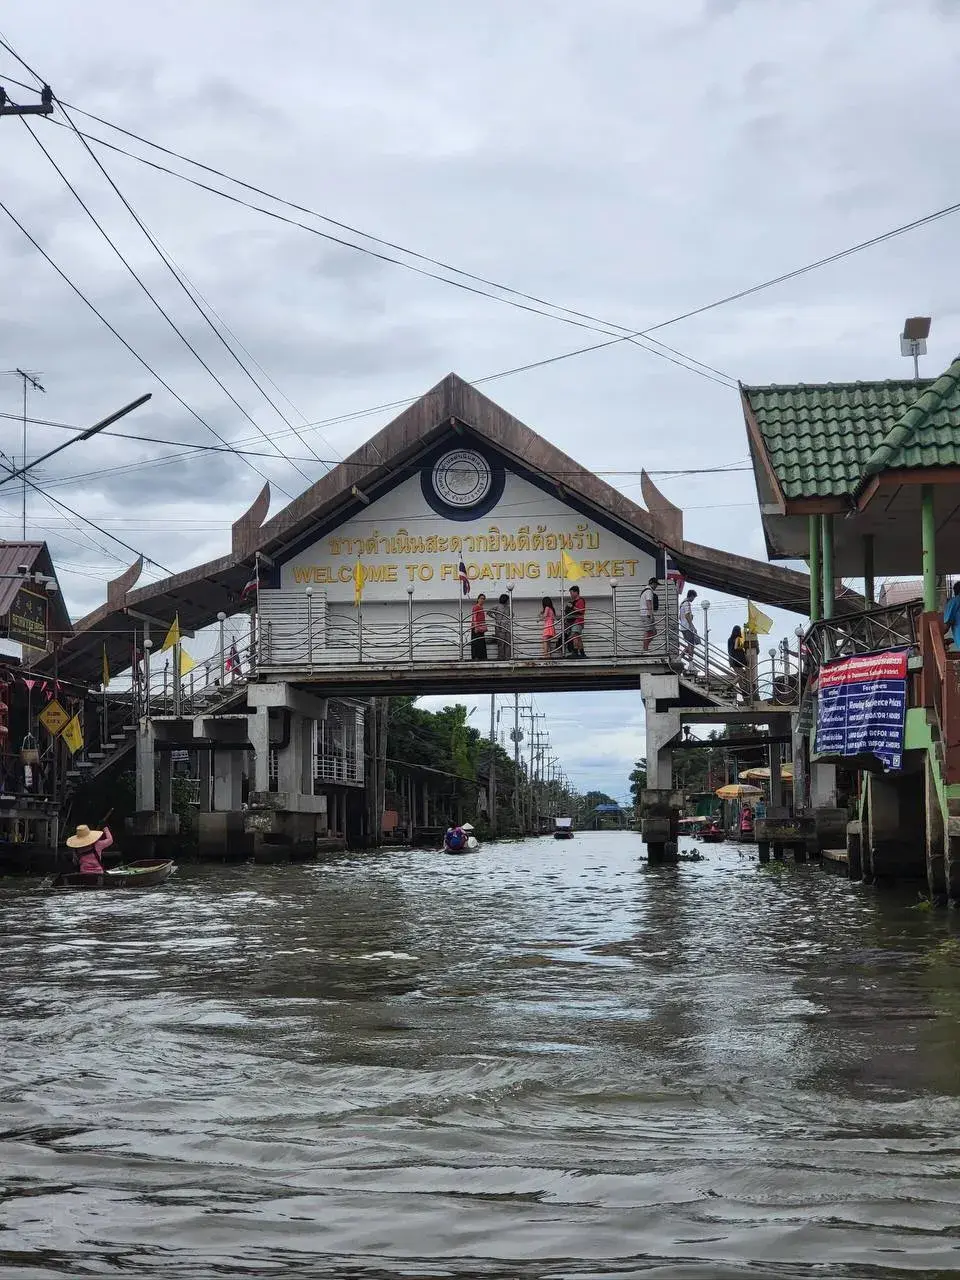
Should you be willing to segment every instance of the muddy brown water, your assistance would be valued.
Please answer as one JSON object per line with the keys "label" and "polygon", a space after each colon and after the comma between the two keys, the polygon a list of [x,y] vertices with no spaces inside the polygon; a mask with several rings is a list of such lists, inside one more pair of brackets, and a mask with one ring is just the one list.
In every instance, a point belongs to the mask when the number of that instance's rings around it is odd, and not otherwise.
{"label": "muddy brown water", "polygon": [[35,881],[1,881],[0,1275],[18,1277],[423,1277],[654,1278],[947,1276],[960,1270],[960,946],[953,914],[912,909],[914,894],[879,893],[805,866],[761,868],[734,846],[703,846],[704,862],[647,868],[637,835],[598,833],[486,847],[476,859],[408,851],[293,867],[188,867],[157,891],[45,895]]}

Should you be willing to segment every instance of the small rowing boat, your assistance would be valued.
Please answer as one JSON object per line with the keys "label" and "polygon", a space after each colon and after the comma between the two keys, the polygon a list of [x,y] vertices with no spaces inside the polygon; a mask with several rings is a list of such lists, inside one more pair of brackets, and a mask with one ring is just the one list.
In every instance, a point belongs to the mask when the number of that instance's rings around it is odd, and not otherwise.
{"label": "small rowing boat", "polygon": [[85,873],[77,872],[61,874],[52,882],[51,889],[120,889],[153,887],[164,882],[176,871],[176,865],[172,859],[140,859],[100,873]]}

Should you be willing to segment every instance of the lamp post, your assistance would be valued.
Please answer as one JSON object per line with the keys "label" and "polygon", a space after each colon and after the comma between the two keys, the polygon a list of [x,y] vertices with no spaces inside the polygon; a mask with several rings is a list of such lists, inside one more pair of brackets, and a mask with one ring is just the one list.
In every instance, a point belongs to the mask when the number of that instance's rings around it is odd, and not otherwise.
{"label": "lamp post", "polygon": [[709,600],[705,599],[701,601],[701,608],[703,612],[703,629],[704,663],[705,679],[709,684],[710,664],[709,633],[709,614],[710,604]]}
{"label": "lamp post", "polygon": [[776,685],[776,665],[777,649],[772,646],[768,651],[771,662],[771,701],[775,701]]}
{"label": "lamp post", "polygon": [[411,664],[414,659],[413,618],[413,609],[414,587],[411,585],[407,587],[408,604],[407,611],[408,637],[408,657]]}
{"label": "lamp post", "polygon": [[613,653],[615,662],[618,656],[618,624],[617,601],[617,588],[619,584],[619,580],[615,577],[611,577],[610,584],[612,595],[612,616],[613,638]]}
{"label": "lamp post", "polygon": [[[507,590],[509,599],[508,604],[509,648],[508,655],[512,660],[515,656],[514,641],[514,595],[515,583],[511,582],[507,584]],[[499,657],[505,657],[502,653]]]}
{"label": "lamp post", "polygon": [[313,588],[308,585],[305,589],[307,622],[307,658],[309,667],[312,669],[313,663],[313,617],[312,608]]}
{"label": "lamp post", "polygon": [[219,611],[217,615],[219,626],[219,651],[220,681],[221,689],[225,684],[225,625],[226,615],[224,611]]}
{"label": "lamp post", "polygon": [[144,653],[144,719],[150,720],[150,653],[153,647],[153,643],[149,636],[146,636],[143,643]]}

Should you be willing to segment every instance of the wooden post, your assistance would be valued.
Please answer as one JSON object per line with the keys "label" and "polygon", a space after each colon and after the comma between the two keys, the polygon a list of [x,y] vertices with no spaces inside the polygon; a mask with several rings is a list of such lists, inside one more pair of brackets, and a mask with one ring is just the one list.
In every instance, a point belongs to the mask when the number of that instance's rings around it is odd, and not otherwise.
{"label": "wooden post", "polygon": [[823,601],[823,619],[831,619],[834,614],[835,580],[834,575],[834,537],[833,516],[829,514],[820,516],[821,524],[822,557]]}
{"label": "wooden post", "polygon": [[865,587],[864,596],[867,607],[873,607],[875,603],[874,543],[874,535],[866,533],[863,537],[863,554]]}
{"label": "wooden post", "polygon": [[937,611],[936,554],[935,542],[936,530],[934,506],[934,486],[925,483],[921,488],[921,524],[922,546],[923,590],[924,611],[930,613]]}

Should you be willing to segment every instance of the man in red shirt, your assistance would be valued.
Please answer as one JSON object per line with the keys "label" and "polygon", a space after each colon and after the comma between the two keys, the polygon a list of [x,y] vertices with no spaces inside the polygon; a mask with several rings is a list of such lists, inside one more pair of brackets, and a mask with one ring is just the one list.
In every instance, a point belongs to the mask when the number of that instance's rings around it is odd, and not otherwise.
{"label": "man in red shirt", "polygon": [[569,602],[565,610],[565,622],[568,652],[572,658],[584,658],[583,637],[585,618],[586,605],[577,586],[573,585],[569,589]]}

